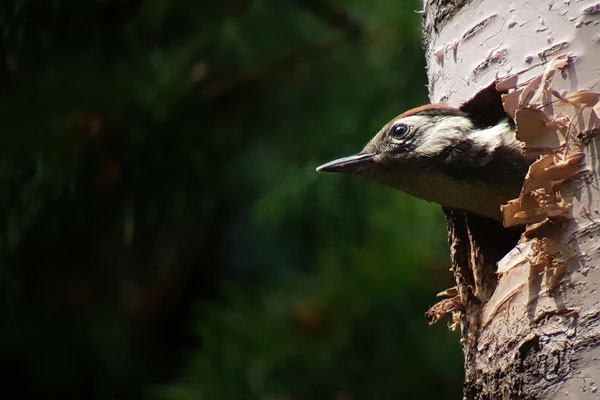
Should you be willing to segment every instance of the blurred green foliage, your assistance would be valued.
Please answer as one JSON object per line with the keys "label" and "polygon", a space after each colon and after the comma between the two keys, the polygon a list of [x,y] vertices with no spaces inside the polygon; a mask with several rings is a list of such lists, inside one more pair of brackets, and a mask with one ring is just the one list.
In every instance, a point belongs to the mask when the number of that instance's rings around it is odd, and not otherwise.
{"label": "blurred green foliage", "polygon": [[4,366],[5,392],[20,393],[23,398],[282,399],[459,399],[462,369],[457,336],[442,325],[429,329],[423,316],[435,293],[451,285],[444,219],[438,207],[368,182],[335,175],[318,176],[313,169],[321,162],[358,151],[383,123],[407,108],[426,102],[425,67],[420,41],[419,1],[249,0],[198,1],[184,0],[55,0],[51,1],[7,0],[0,11],[1,40],[0,90],[0,200],[4,216],[0,225],[0,358]]}

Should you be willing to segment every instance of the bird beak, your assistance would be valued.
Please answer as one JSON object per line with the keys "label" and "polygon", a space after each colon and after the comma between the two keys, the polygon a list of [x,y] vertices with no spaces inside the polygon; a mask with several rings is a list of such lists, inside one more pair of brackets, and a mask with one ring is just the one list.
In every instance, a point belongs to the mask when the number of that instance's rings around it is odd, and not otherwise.
{"label": "bird beak", "polygon": [[317,172],[340,172],[350,174],[354,173],[361,169],[372,162],[377,153],[362,153],[360,154],[354,155],[342,158],[329,162],[318,167],[316,169]]}

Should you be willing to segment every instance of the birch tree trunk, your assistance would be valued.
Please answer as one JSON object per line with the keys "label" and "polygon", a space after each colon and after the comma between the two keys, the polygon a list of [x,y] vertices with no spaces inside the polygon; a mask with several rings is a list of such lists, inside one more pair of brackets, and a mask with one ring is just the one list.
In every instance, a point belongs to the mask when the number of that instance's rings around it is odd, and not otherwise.
{"label": "birch tree trunk", "polygon": [[517,245],[507,253],[504,233],[481,219],[456,210],[447,210],[457,288],[445,293],[455,296],[436,311],[454,311],[455,322],[460,326],[465,360],[465,399],[591,399],[600,398],[600,165],[600,106],[598,93],[600,85],[600,2],[584,0],[527,0],[517,1],[487,0],[426,0],[424,19],[425,40],[431,101],[461,107],[480,119],[492,123],[507,114],[516,121],[517,136],[523,143],[523,151],[540,156],[531,167],[520,197],[503,207],[504,225],[524,227]]}

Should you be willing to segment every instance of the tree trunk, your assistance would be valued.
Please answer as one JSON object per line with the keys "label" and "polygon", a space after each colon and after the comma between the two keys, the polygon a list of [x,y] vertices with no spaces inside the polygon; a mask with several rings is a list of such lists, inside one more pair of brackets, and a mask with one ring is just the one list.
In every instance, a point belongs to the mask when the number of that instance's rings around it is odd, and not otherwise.
{"label": "tree trunk", "polygon": [[[523,226],[518,244],[507,253],[506,241],[515,231],[501,230],[490,222],[456,210],[447,210],[450,237],[457,288],[446,293],[455,296],[436,311],[454,310],[455,321],[461,328],[465,367],[464,396],[469,399],[600,399],[600,207],[599,155],[600,151],[600,96],[596,92],[600,86],[600,5],[597,1],[537,0],[507,2],[495,0],[425,0],[424,25],[430,96],[433,103],[441,102],[464,109],[483,121],[492,123],[507,115],[515,120],[518,138],[523,142],[523,151],[539,156],[526,178],[521,196],[503,207],[504,226]],[[458,305],[450,308],[450,300]]]}

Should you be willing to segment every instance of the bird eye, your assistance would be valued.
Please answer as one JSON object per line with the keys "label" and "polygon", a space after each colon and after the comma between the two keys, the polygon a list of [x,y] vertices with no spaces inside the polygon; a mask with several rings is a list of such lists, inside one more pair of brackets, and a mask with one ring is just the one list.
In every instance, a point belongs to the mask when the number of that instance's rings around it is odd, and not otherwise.
{"label": "bird eye", "polygon": [[396,125],[392,128],[391,133],[392,137],[397,138],[397,139],[402,137],[403,136],[409,131],[409,127],[407,125],[403,124],[399,124],[397,125]]}

